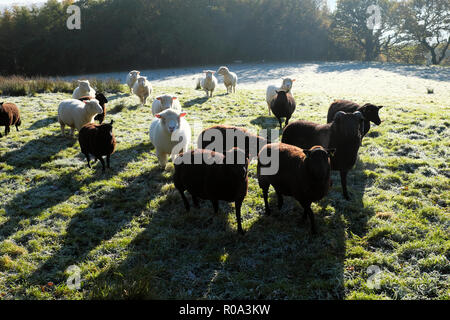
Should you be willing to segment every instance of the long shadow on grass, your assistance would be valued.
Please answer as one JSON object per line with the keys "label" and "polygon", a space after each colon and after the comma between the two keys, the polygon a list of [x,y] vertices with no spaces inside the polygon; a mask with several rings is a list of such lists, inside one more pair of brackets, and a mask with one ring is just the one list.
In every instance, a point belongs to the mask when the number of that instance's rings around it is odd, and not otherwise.
{"label": "long shadow on grass", "polygon": [[203,96],[204,97],[200,97],[188,100],[183,103],[183,108],[187,108],[193,106],[197,104],[202,104],[208,101],[209,97]]}
{"label": "long shadow on grass", "polygon": [[215,214],[209,201],[200,200],[200,208],[192,208],[189,213],[185,212],[181,198],[177,191],[172,190],[165,201],[159,203],[159,207],[156,212],[151,213],[152,219],[146,226],[145,230],[135,237],[127,248],[128,253],[127,258],[118,265],[113,265],[87,285],[92,289],[89,298],[98,299],[172,299],[207,298],[212,279],[219,273],[222,267],[224,250],[227,246],[237,244],[240,238],[235,229],[230,227],[228,223],[228,214],[234,215],[234,208],[224,202],[220,202],[219,214]]}
{"label": "long shadow on grass", "polygon": [[84,186],[89,184],[97,180],[105,179],[114,175],[125,167],[127,163],[137,158],[142,153],[149,149],[147,144],[142,143],[131,148],[119,151],[112,155],[111,160],[111,165],[112,169],[104,174],[101,173],[101,165],[97,162],[93,167],[96,173],[89,178],[81,181],[75,178],[79,172],[78,168],[71,169],[68,173],[48,178],[31,186],[25,191],[14,196],[5,206],[6,212],[7,222],[2,225],[0,229],[0,241],[7,238],[21,228],[20,222],[25,219],[34,219],[46,210],[66,201]]}
{"label": "long shadow on grass", "polygon": [[76,142],[76,138],[55,134],[51,134],[29,141],[19,149],[9,152],[0,157],[0,162],[4,162],[15,168],[13,173],[19,174],[28,169],[39,169],[45,163],[51,160],[51,157],[64,150],[73,146]]}
{"label": "long shadow on grass", "polygon": [[48,117],[44,119],[39,120],[33,123],[27,130],[35,130],[40,129],[44,127],[46,127],[52,124],[57,122],[58,118],[57,116],[52,116],[54,117]]}
{"label": "long shadow on grass", "polygon": [[89,206],[89,207],[73,216],[68,225],[63,239],[61,248],[56,252],[27,279],[33,284],[44,284],[49,281],[53,281],[57,283],[63,283],[66,279],[64,272],[70,265],[77,265],[85,260],[91,251],[103,242],[109,240],[126,226],[128,225],[133,218],[140,215],[145,210],[147,203],[153,199],[158,193],[155,189],[157,185],[154,181],[162,181],[161,171],[156,165],[153,169],[133,178],[126,186],[119,188],[115,188],[111,191],[97,196]]}

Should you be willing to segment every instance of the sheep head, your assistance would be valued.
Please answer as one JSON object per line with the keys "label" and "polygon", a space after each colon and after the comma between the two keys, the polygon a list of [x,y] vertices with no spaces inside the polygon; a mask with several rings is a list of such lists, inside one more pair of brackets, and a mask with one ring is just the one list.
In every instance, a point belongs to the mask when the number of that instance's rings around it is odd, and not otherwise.
{"label": "sheep head", "polygon": [[362,137],[361,132],[363,128],[365,119],[363,115],[360,111],[356,111],[353,113],[346,113],[342,111],[338,111],[335,115],[332,126],[337,130],[342,137],[357,137],[360,141]]}
{"label": "sheep head", "polygon": [[104,104],[108,103],[108,101],[106,97],[105,97],[103,93],[96,93],[95,98],[96,99],[98,100],[100,105],[104,105]]}
{"label": "sheep head", "polygon": [[89,80],[78,80],[79,87],[82,89],[86,91],[90,91],[91,87],[90,89],[90,84]]}
{"label": "sheep head", "polygon": [[315,177],[319,181],[323,181],[329,179],[330,175],[330,157],[333,156],[336,149],[326,149],[321,146],[314,146],[308,150],[302,150],[305,155],[304,162],[307,169],[311,176]]}
{"label": "sheep head", "polygon": [[377,125],[380,125],[382,121],[381,120],[379,116],[379,110],[384,107],[382,106],[378,106],[368,103],[363,106],[362,106],[360,110],[362,113],[365,119],[370,121]]}
{"label": "sheep head", "polygon": [[103,113],[103,109],[100,105],[98,100],[96,99],[93,99],[89,100],[84,100],[83,102],[85,103],[85,107],[89,114],[98,114]]}
{"label": "sheep head", "polygon": [[172,133],[179,129],[180,128],[180,124],[181,118],[185,117],[188,114],[185,112],[178,112],[174,110],[170,109],[167,109],[159,113],[154,116],[159,119],[164,127],[166,128],[167,132]]}
{"label": "sheep head", "polygon": [[138,82],[140,86],[144,86],[146,83],[147,79],[148,78],[144,76],[140,76],[137,78],[137,82]]}
{"label": "sheep head", "polygon": [[209,70],[204,70],[203,73],[205,73],[207,79],[212,79],[212,78],[215,73],[215,71]]}
{"label": "sheep head", "polygon": [[228,74],[229,73],[229,69],[225,66],[222,66],[218,69],[217,74],[222,75]]}
{"label": "sheep head", "polygon": [[177,98],[176,96],[166,95],[161,95],[163,96],[158,96],[156,99],[160,101],[162,106],[171,108],[170,107],[172,106],[174,100],[177,100]]}
{"label": "sheep head", "polygon": [[282,80],[282,84],[281,89],[286,90],[284,91],[288,91],[292,89],[293,82],[297,81],[296,80],[296,79],[287,78],[283,78]]}

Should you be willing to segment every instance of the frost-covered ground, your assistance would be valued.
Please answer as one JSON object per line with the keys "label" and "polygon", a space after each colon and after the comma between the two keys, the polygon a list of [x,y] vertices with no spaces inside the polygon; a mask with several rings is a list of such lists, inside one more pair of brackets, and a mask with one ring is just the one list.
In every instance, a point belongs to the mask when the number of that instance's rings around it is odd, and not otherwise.
{"label": "frost-covered ground", "polygon": [[[252,89],[264,89],[267,85],[280,83],[282,77],[291,77],[297,79],[294,88],[294,92],[325,93],[332,95],[359,94],[370,95],[379,93],[383,95],[396,96],[414,96],[421,95],[429,88],[433,88],[436,94],[448,96],[450,101],[450,68],[404,65],[385,63],[339,62],[321,62],[319,63],[274,63],[232,64],[228,65],[231,71],[236,72],[239,78],[239,88]],[[168,87],[194,87],[196,77],[205,69],[217,70],[220,65],[208,65],[210,66],[169,69],[140,70],[142,74],[146,76],[155,85]],[[102,74],[88,75],[89,77],[106,78],[115,78],[124,82],[127,72],[103,73]],[[65,77],[69,79],[87,77],[87,76]],[[219,76],[220,83],[223,77]]]}

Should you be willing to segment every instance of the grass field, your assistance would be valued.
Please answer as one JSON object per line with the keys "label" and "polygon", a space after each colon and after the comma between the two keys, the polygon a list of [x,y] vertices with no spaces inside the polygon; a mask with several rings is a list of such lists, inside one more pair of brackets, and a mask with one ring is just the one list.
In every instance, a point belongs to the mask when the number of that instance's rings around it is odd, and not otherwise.
{"label": "grass field", "polygon": [[[100,162],[88,169],[76,138],[62,137],[56,119],[57,104],[70,95],[61,93],[37,94],[31,97],[4,97],[5,101],[15,102],[21,109],[23,121],[20,133],[12,129],[8,137],[0,139],[0,299],[102,299],[106,298],[249,299],[450,299],[450,247],[450,108],[447,95],[391,96],[381,93],[332,96],[303,92],[294,94],[298,105],[293,118],[325,123],[327,108],[333,99],[340,98],[370,102],[386,106],[380,113],[383,124],[372,128],[363,142],[356,165],[348,177],[352,201],[343,200],[338,174],[333,172],[333,187],[328,196],[312,207],[316,217],[318,236],[310,235],[309,224],[300,224],[301,206],[289,197],[280,213],[276,208],[274,192],[271,188],[272,217],[265,216],[262,195],[256,179],[256,163],[252,163],[249,171],[249,190],[242,209],[244,237],[237,235],[234,205],[221,202],[219,214],[215,215],[209,201],[201,201],[201,208],[186,214],[182,202],[172,183],[173,165],[169,163],[165,172],[160,169],[147,132],[152,118],[150,107],[138,106],[138,99],[125,93],[109,94],[107,122],[113,118],[118,145],[111,161],[112,169],[102,175]],[[204,127],[219,123],[244,126],[253,130],[277,127],[276,119],[268,117],[264,90],[240,90],[234,95],[226,95],[222,85],[212,100],[204,98],[202,92],[184,88],[155,87],[155,93],[174,93],[178,95],[190,122],[202,121]],[[73,265],[81,269],[81,289],[70,289],[66,282],[71,273],[67,268]],[[370,266],[381,272],[373,275]]]}

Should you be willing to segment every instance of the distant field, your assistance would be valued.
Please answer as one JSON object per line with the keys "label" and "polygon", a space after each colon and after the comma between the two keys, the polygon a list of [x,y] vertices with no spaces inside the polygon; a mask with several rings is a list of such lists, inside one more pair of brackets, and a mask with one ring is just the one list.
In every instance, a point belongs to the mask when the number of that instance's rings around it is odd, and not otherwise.
{"label": "distant field", "polygon": [[[450,249],[450,88],[447,68],[439,79],[431,73],[429,79],[392,72],[392,77],[387,76],[373,91],[363,85],[370,77],[370,70],[354,70],[354,80],[360,90],[353,90],[344,80],[341,88],[330,83],[330,92],[325,92],[326,83],[320,83],[315,90],[306,74],[295,83],[294,95],[298,106],[293,118],[325,123],[327,108],[333,99],[341,98],[384,105],[380,113],[383,123],[372,128],[363,142],[355,168],[350,172],[348,185],[353,198],[351,202],[343,200],[338,174],[333,173],[333,188],[328,196],[313,206],[318,230],[318,236],[310,236],[309,224],[300,224],[302,207],[289,197],[280,213],[276,208],[276,196],[271,188],[272,217],[265,216],[262,194],[256,179],[256,163],[252,163],[249,172],[249,192],[242,208],[244,237],[237,235],[234,206],[221,202],[219,214],[215,215],[209,202],[201,201],[201,208],[185,213],[182,201],[172,182],[173,164],[169,163],[166,171],[161,171],[147,132],[152,118],[150,106],[138,106],[138,99],[125,93],[109,94],[107,121],[114,118],[118,149],[111,159],[112,170],[102,174],[99,162],[91,170],[87,167],[76,138],[62,137],[56,119],[57,103],[71,95],[62,93],[39,94],[29,97],[1,97],[5,101],[15,102],[22,110],[23,124],[18,134],[12,127],[10,136],[0,138],[0,299],[101,299],[105,298],[250,299],[450,299]],[[204,127],[219,123],[244,126],[252,130],[277,128],[277,120],[268,116],[262,85],[238,88],[237,94],[227,95],[222,84],[211,100],[188,85],[172,86],[155,81],[155,94],[170,93],[178,95],[190,122],[202,121]],[[70,289],[65,282],[71,274],[65,271],[70,265],[81,269],[81,290]],[[372,278],[370,266],[382,272]],[[426,86],[433,86],[435,94],[426,94]],[[317,70],[309,75],[321,76]]]}

